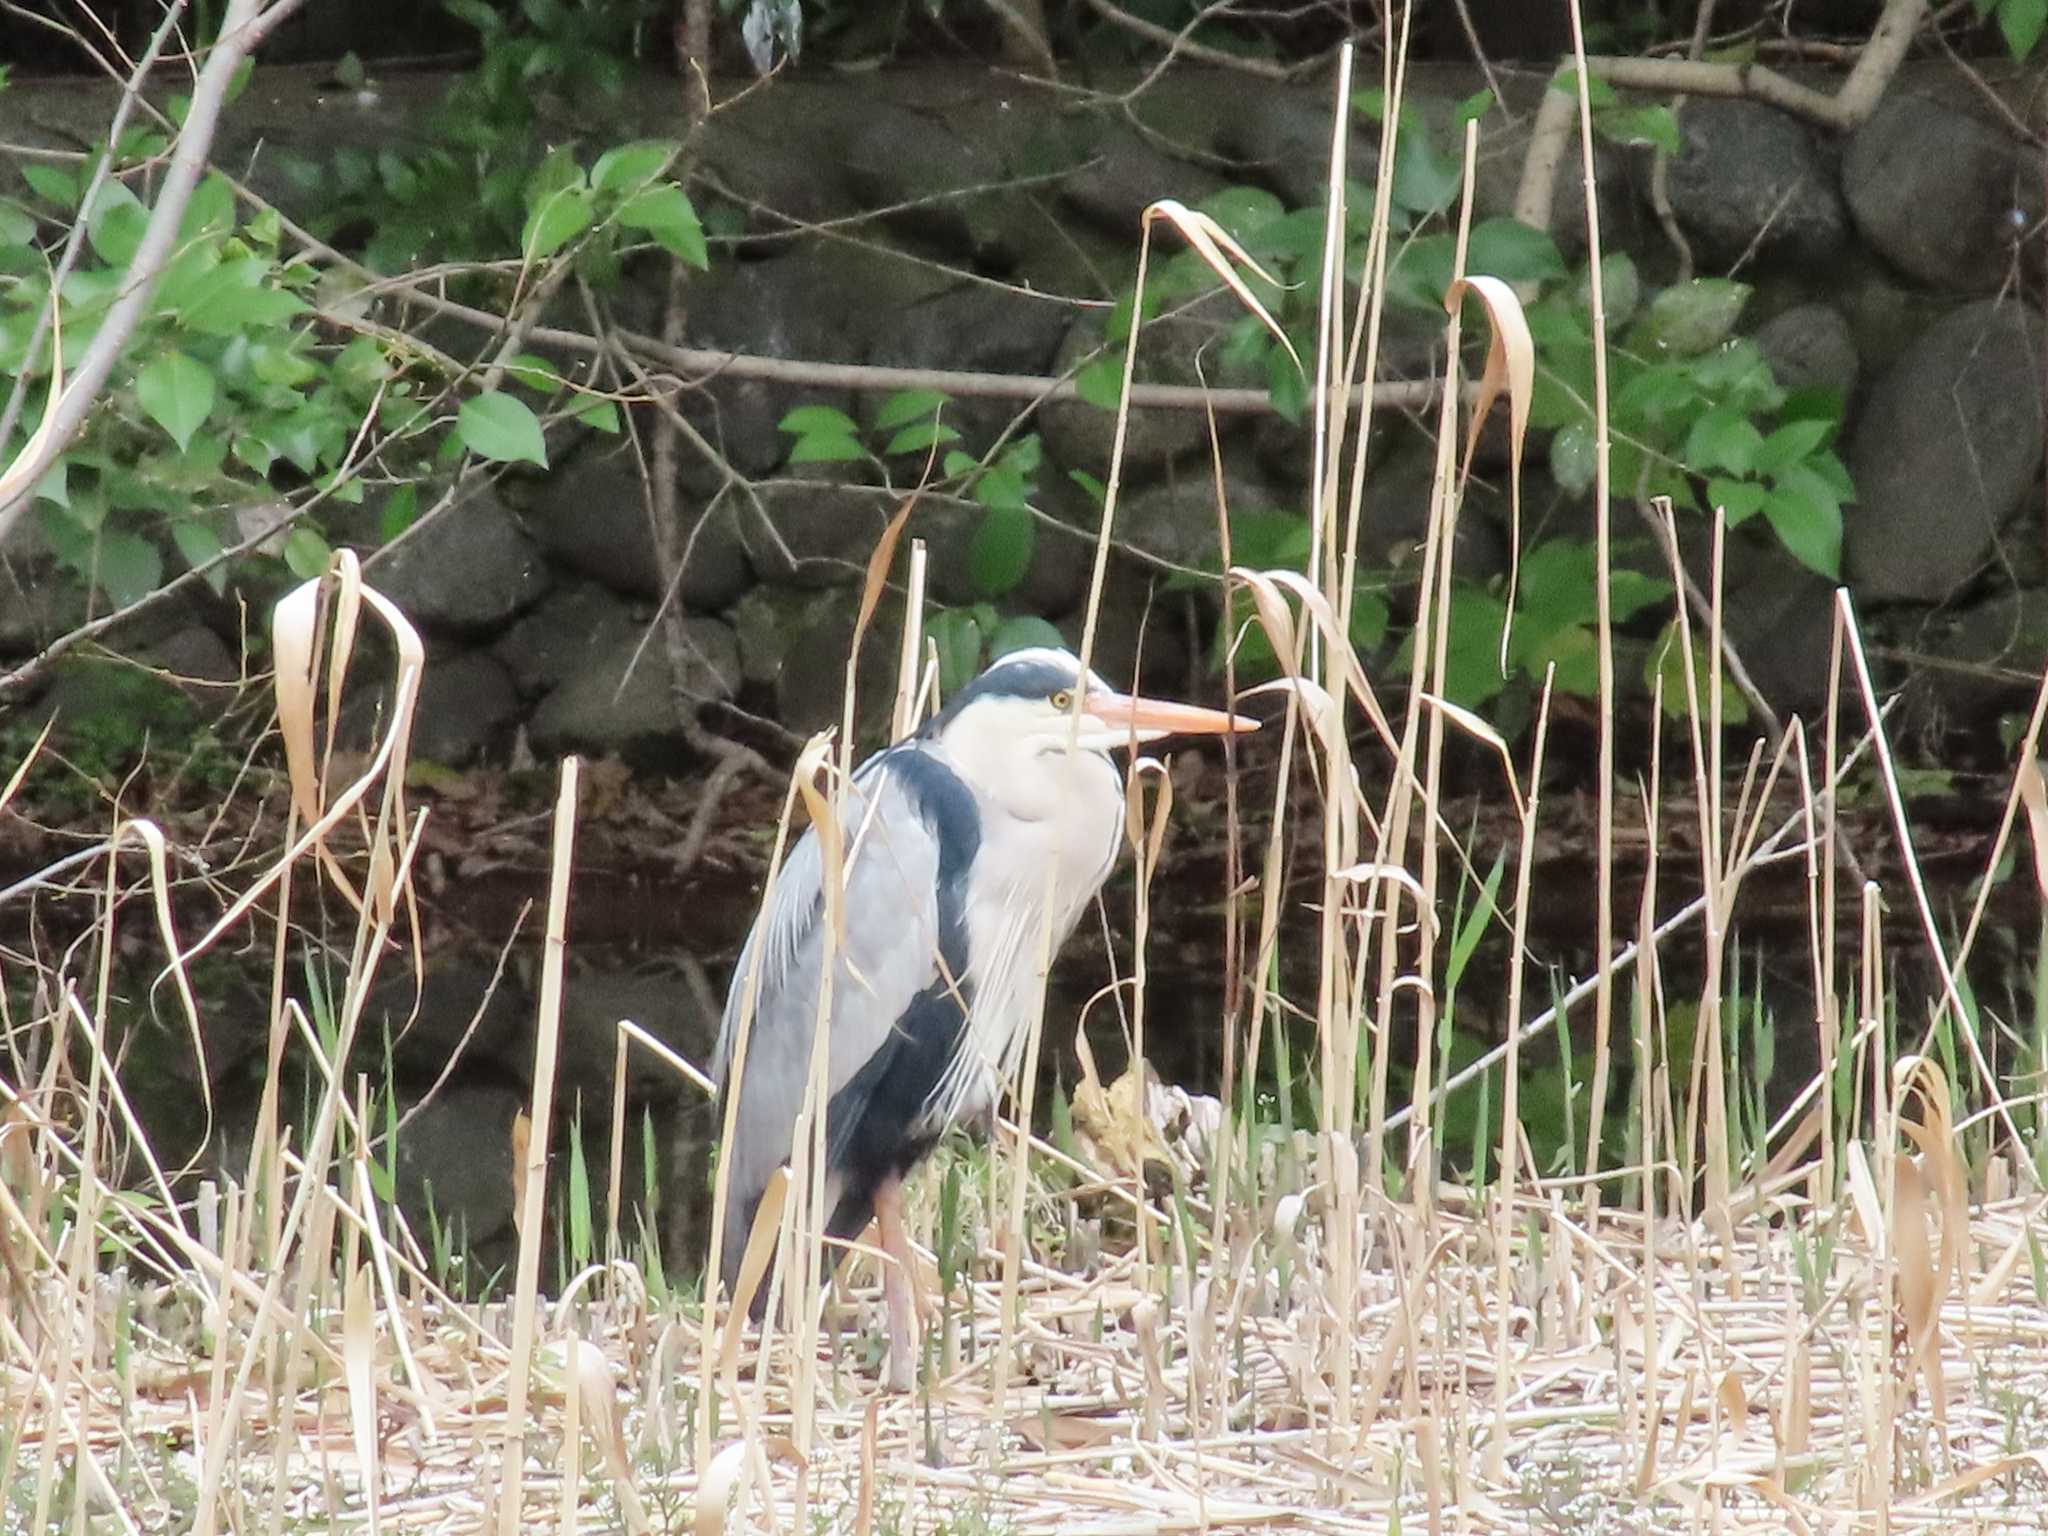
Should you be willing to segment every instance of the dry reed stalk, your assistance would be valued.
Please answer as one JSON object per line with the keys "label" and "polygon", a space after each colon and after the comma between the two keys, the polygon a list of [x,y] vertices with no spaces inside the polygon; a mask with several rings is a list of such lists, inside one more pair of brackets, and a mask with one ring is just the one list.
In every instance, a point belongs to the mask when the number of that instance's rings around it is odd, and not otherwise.
{"label": "dry reed stalk", "polygon": [[559,1050],[568,898],[573,859],[579,776],[578,758],[563,757],[551,839],[550,879],[536,1025],[535,1063],[529,1114],[530,1128],[525,1156],[513,1312],[512,1350],[497,1496],[499,1536],[512,1536],[521,1521],[529,1388],[537,1323],[539,1269],[547,1182],[547,1163]]}
{"label": "dry reed stalk", "polygon": [[919,702],[927,560],[927,549],[923,539],[913,539],[905,590],[905,606],[899,654],[895,707],[892,716],[891,740],[900,740],[912,733],[919,720]]}
{"label": "dry reed stalk", "polygon": [[[1356,1311],[1359,1223],[1357,1150],[1351,1139],[1357,1100],[1357,1056],[1363,1023],[1352,997],[1342,872],[1357,860],[1357,805],[1340,682],[1333,727],[1321,735],[1325,748],[1317,1021],[1321,1066],[1320,1161],[1332,1208],[1324,1230],[1331,1248],[1329,1302],[1338,1326],[1330,1331],[1331,1347],[1320,1367],[1331,1381],[1330,1455],[1336,1461],[1347,1456],[1354,1412],[1350,1321]],[[1315,426],[1311,472],[1309,583],[1326,596],[1338,575],[1330,547],[1335,529],[1336,468],[1345,424],[1344,414],[1330,408],[1334,369],[1342,359],[1346,179],[1354,50],[1348,45],[1340,51],[1328,173],[1317,333]],[[1335,658],[1348,655],[1349,636],[1309,627],[1311,668],[1327,695],[1332,676],[1342,677]],[[1381,1046],[1373,1052],[1377,1079],[1386,1055],[1383,1018]]]}
{"label": "dry reed stalk", "polygon": [[[1569,0],[1588,247],[1587,277],[1593,365],[1594,487],[1598,734],[1596,802],[1596,948],[1600,963],[1595,991],[1595,1084],[1589,1116],[1586,1169],[1597,1173],[1601,1108],[1604,1103],[1613,1004],[1611,973],[1605,962],[1613,948],[1614,818],[1614,717],[1615,687],[1613,646],[1611,524],[1611,449],[1603,260],[1594,154],[1594,132],[1581,0]],[[1597,1200],[1589,1204],[1588,1221],[1597,1220]]]}
{"label": "dry reed stalk", "polygon": [[[1428,714],[1422,805],[1421,906],[1412,975],[1419,979],[1414,1099],[1426,1104],[1436,1033],[1433,984],[1436,973],[1434,915],[1438,906],[1444,711],[1432,708]],[[1464,478],[1455,480],[1456,402],[1438,415],[1431,494],[1431,538],[1435,541],[1433,607],[1437,620],[1432,631],[1426,702],[1445,698],[1449,661],[1450,591]],[[1464,298],[1468,292],[1468,261],[1477,154],[1477,123],[1467,123],[1464,136],[1461,187],[1444,337],[1448,376],[1454,376],[1462,348]],[[1369,1128],[1376,1166],[1384,1141],[1386,1076],[1390,1065],[1385,1028],[1391,1014],[1399,945],[1392,892],[1380,935],[1381,955],[1378,1014],[1382,1022],[1382,1048],[1375,1061]],[[1403,1170],[1410,1196],[1426,1212],[1432,1195],[1415,1193],[1417,1172],[1424,1190],[1434,1186],[1438,1148],[1428,1148],[1429,1166],[1416,1169],[1415,1127],[1411,1125],[1411,1153]],[[1403,850],[1410,817],[1408,796],[1402,798],[1395,848]],[[1491,401],[1483,398],[1472,410],[1473,441]]]}
{"label": "dry reed stalk", "polygon": [[[1520,1049],[1511,1038],[1505,1069],[1497,1173],[1498,1226],[1495,1232],[1494,1306],[1495,1310],[1494,1351],[1495,1404],[1494,1425],[1486,1450],[1486,1475],[1498,1482],[1504,1474],[1508,1418],[1508,1395],[1513,1378],[1509,1352],[1510,1322],[1513,1305],[1511,1278],[1515,1192],[1521,1180]],[[1545,683],[1536,719],[1527,793],[1521,816],[1507,1010],[1510,1020],[1520,1017],[1532,876],[1536,853],[1535,828],[1555,666],[1546,667]]]}
{"label": "dry reed stalk", "polygon": [[[1127,775],[1125,794],[1125,836],[1135,863],[1130,1021],[1131,1039],[1130,1072],[1135,1077],[1138,1116],[1144,1118],[1146,991],[1151,892],[1173,802],[1173,783],[1163,763],[1134,756]],[[1150,1272],[1153,1223],[1145,1214],[1145,1158],[1142,1151],[1133,1158],[1131,1200],[1140,1213],[1138,1223],[1138,1285],[1149,1292],[1152,1288]],[[1148,816],[1145,803],[1145,782],[1149,779],[1155,782],[1154,804]],[[1021,1248],[1020,1233],[1011,1235]]]}
{"label": "dry reed stalk", "polygon": [[1972,1012],[1962,999],[1955,968],[1942,939],[1924,881],[1890,747],[1882,727],[1881,712],[1848,588],[1837,588],[1836,601],[1847,653],[1854,669],[1858,690],[1875,737],[1874,753],[1898,845],[1901,863],[1920,920],[1927,951],[1942,982],[1943,1004],[1952,1011],[1953,1030],[1961,1038],[1978,1078],[1978,1083],[2016,1149],[2025,1145],[1972,1023]]}

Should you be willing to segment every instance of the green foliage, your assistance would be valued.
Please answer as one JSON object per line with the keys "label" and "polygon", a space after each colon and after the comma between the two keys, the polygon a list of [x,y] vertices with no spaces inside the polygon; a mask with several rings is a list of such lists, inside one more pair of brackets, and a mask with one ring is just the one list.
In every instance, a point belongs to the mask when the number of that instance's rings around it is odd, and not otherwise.
{"label": "green foliage", "polygon": [[[222,175],[202,179],[185,210],[174,255],[110,385],[109,406],[35,490],[48,543],[77,575],[120,606],[145,596],[179,568],[203,567],[217,591],[234,575],[264,582],[319,572],[330,556],[325,504],[361,502],[364,464],[401,486],[388,502],[381,533],[389,538],[410,524],[418,502],[403,481],[446,472],[468,451],[485,462],[547,464],[543,408],[605,432],[620,429],[611,400],[572,392],[544,357],[511,358],[499,389],[470,393],[405,344],[359,333],[346,287],[293,249],[274,210],[248,211]],[[702,267],[706,238],[688,197],[669,175],[680,148],[670,141],[628,140],[585,158],[539,141],[533,98],[541,90],[616,92],[623,77],[618,45],[637,12],[612,0],[526,0],[516,22],[473,0],[454,6],[485,35],[481,65],[452,91],[437,147],[415,156],[342,150],[326,165],[295,168],[326,195],[325,231],[368,225],[369,262],[395,270],[430,254],[537,263],[568,260],[600,287],[630,250],[655,247]],[[11,458],[41,415],[52,367],[49,338],[30,346],[50,310],[52,273],[43,255],[78,220],[86,226],[85,252],[58,295],[64,345],[74,360],[102,325],[150,219],[148,172],[169,146],[160,129],[133,128],[115,145],[104,182],[86,199],[99,164],[27,166],[23,198],[0,202],[0,388],[24,387],[16,431],[0,452]],[[532,275],[523,271],[478,280],[490,300],[507,306]],[[230,570],[222,551],[275,530]],[[298,506],[292,523],[278,527],[279,510]]]}
{"label": "green foliage", "polygon": [[476,0],[445,0],[447,9],[478,32],[483,51],[477,69],[453,85],[433,123],[432,146],[416,154],[343,148],[324,163],[293,158],[286,167],[306,190],[319,189],[325,206],[314,231],[326,237],[368,223],[374,228],[363,249],[366,262],[380,271],[397,272],[431,261],[490,260],[512,252],[536,262],[593,231],[580,265],[588,277],[613,271],[622,240],[648,235],[687,260],[703,266],[703,236],[687,197],[664,178],[677,150],[672,143],[613,146],[584,172],[571,149],[551,143],[540,131],[537,104],[550,96],[587,106],[620,99],[637,36],[656,6],[615,0],[525,0],[510,11]]}
{"label": "green foliage", "polygon": [[1067,642],[1052,624],[1033,615],[1001,615],[992,603],[978,603],[968,607],[942,608],[933,613],[925,629],[937,652],[942,693],[957,692],[990,662],[1012,651],[1038,646],[1067,646]]}
{"label": "green foliage", "polygon": [[[1590,543],[1554,538],[1534,547],[1522,561],[1511,626],[1502,582],[1455,584],[1445,651],[1445,692],[1452,702],[1474,709],[1490,704],[1519,676],[1538,687],[1550,666],[1556,668],[1554,687],[1559,692],[1589,697],[1597,693],[1597,615],[1596,550]],[[1610,606],[1617,626],[1670,597],[1669,582],[1618,566],[1610,571]],[[1412,663],[1414,638],[1410,633],[1398,651],[1395,667],[1403,671]]]}
{"label": "green foliage", "polygon": [[[1654,147],[1676,155],[1682,143],[1675,114],[1668,104],[1634,105],[1623,99],[1613,85],[1596,75],[1588,77],[1586,94],[1595,134],[1614,143]],[[1578,69],[1567,65],[1554,76],[1550,88],[1576,97],[1578,90]]]}
{"label": "green foliage", "polygon": [[[1803,564],[1832,580],[1839,577],[1843,508],[1855,491],[1834,446],[1844,402],[1823,392],[1787,393],[1752,342],[1735,334],[1751,291],[1741,283],[1712,277],[1650,290],[1626,254],[1604,259],[1600,275],[1608,337],[1610,472],[1615,497],[1664,496],[1694,514],[1721,508],[1733,529],[1754,521]],[[1555,663],[1558,688],[1583,695],[1594,691],[1596,602],[1590,547],[1558,541],[1527,551],[1511,627],[1504,583],[1458,585],[1454,593],[1448,652],[1450,695],[1470,707],[1489,702],[1519,675],[1536,682]],[[1591,493],[1597,469],[1590,272],[1570,267],[1548,234],[1507,218],[1479,220],[1470,232],[1466,267],[1520,285],[1539,363],[1531,418],[1558,486],[1575,497]],[[1389,302],[1439,317],[1457,251],[1448,220],[1461,185],[1457,158],[1433,140],[1419,112],[1404,109],[1391,180]],[[1304,354],[1310,349],[1324,257],[1326,214],[1321,206],[1290,210],[1262,189],[1233,186],[1201,203],[1275,278],[1250,284]],[[1309,404],[1300,373],[1256,318],[1246,315],[1230,328],[1222,362],[1266,373],[1276,409],[1298,422]],[[1678,149],[1678,125],[1667,106],[1634,106],[1596,77],[1587,83],[1596,132],[1615,142]],[[1304,570],[1309,530],[1297,515],[1252,519],[1234,534],[1238,564]],[[1196,255],[1184,251],[1154,264],[1142,311],[1148,320],[1215,290],[1215,279]],[[1373,188],[1348,186],[1342,260],[1352,289],[1363,282]],[[1224,620],[1218,643],[1242,632],[1238,663],[1255,674],[1275,665],[1242,594]],[[1611,598],[1620,623],[1670,595],[1669,583],[1618,569]],[[1122,348],[1114,346],[1076,381],[1085,400],[1114,410],[1121,380]],[[1353,643],[1377,645],[1391,615],[1369,581],[1354,614]],[[1139,302],[1127,291],[1110,313],[1110,342],[1126,339]],[[1354,110],[1375,122],[1385,115],[1383,94],[1368,88],[1354,93]],[[1682,702],[1683,671],[1667,671],[1667,706]],[[1491,107],[1484,92],[1459,107],[1460,122]],[[1648,675],[1676,665],[1660,642]],[[1576,77],[1566,69],[1552,88],[1577,92]],[[1728,719],[1740,719],[1740,699],[1728,696]],[[1467,327],[1475,349],[1485,344],[1483,330]]]}
{"label": "green foliage", "polygon": [[2048,0],[1972,0],[1980,19],[1996,18],[1999,29],[2013,60],[2022,64],[2032,56],[2048,26]]}
{"label": "green foliage", "polygon": [[916,388],[898,392],[882,401],[867,432],[847,413],[824,405],[802,405],[789,411],[778,425],[794,439],[788,459],[791,465],[850,462],[869,464],[886,477],[900,469],[915,474],[927,492],[964,499],[983,508],[968,549],[968,576],[985,602],[936,614],[928,628],[939,651],[941,686],[955,690],[998,655],[1027,646],[1064,643],[1046,621],[1027,615],[1002,616],[995,605],[1015,591],[1030,569],[1036,547],[1038,513],[1033,506],[1044,453],[1037,435],[1024,435],[979,458],[955,446],[962,434],[943,419],[951,398],[937,390]]}
{"label": "green foliage", "polygon": [[[1625,306],[1615,301],[1641,289],[1631,263],[1617,255],[1603,269],[1611,340],[1608,354],[1610,473],[1616,495],[1669,496],[1677,506],[1703,512],[1718,505],[1736,528],[1760,513],[1785,549],[1829,580],[1839,577],[1842,508],[1855,494],[1846,470],[1833,448],[1843,409],[1839,398],[1824,392],[1790,394],[1779,387],[1753,341],[1732,335],[1749,292],[1743,284],[1704,278],[1662,290],[1642,304]],[[1594,476],[1593,358],[1587,283],[1552,286],[1526,308],[1538,352],[1538,371],[1531,411],[1531,426],[1551,432],[1550,469],[1561,488],[1579,494],[1591,488]]]}

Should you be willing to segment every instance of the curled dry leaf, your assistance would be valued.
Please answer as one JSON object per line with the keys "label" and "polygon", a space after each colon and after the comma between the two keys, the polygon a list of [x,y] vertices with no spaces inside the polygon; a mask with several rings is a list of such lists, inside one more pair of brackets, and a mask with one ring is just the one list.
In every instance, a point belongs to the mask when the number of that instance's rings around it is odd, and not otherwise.
{"label": "curled dry leaf", "polygon": [[[1892,1234],[1898,1307],[1909,1338],[1909,1363],[1925,1380],[1935,1422],[1946,1424],[1946,1395],[1939,1332],[1940,1309],[1960,1270],[1967,1224],[1967,1186],[1954,1135],[1948,1082],[1941,1068],[1928,1057],[1907,1054],[1895,1064],[1892,1076],[1900,1128],[1918,1149],[1917,1155],[1901,1153],[1896,1159]],[[1928,1221],[1931,1213],[1938,1224],[1938,1237],[1930,1243]],[[1916,1102],[1923,1113],[1917,1117],[1908,1111]]]}
{"label": "curled dry leaf", "polygon": [[1263,281],[1279,285],[1214,218],[1172,199],[1160,199],[1146,209],[1142,221],[1147,225],[1162,217],[1174,226],[1202,259],[1261,322],[1287,352],[1299,372],[1304,370],[1301,360],[1287,334],[1246,285],[1236,269],[1240,265],[1257,274]]}
{"label": "curled dry leaf", "polygon": [[705,1468],[699,1479],[692,1514],[692,1530],[695,1536],[720,1536],[724,1532],[731,1499],[745,1468],[746,1446],[744,1442],[734,1442],[722,1448]]}
{"label": "curled dry leaf", "polygon": [[[350,812],[358,809],[380,777],[385,787],[380,819],[396,835],[404,828],[403,784],[415,703],[424,667],[424,647],[417,630],[388,598],[362,583],[355,553],[341,549],[329,574],[335,582],[335,620],[329,671],[330,734],[360,604],[368,603],[388,628],[397,664],[389,722],[364,772],[330,801],[325,799],[321,773],[315,769],[313,702],[320,596],[324,577],[303,584],[279,600],[272,627],[278,709],[292,787],[294,813],[309,823],[290,848],[232,902],[214,925],[181,956],[187,962],[208,950],[269,892],[287,869],[313,850],[352,907],[362,903],[325,846],[325,838]],[[388,922],[391,913],[380,906],[380,916]]]}
{"label": "curled dry leaf", "polygon": [[1510,570],[1506,601],[1509,622],[1503,626],[1500,659],[1504,671],[1518,584],[1521,470],[1526,433],[1533,394],[1534,343],[1519,297],[1508,283],[1492,276],[1470,275],[1451,283],[1444,304],[1454,314],[1468,293],[1480,297],[1490,323],[1489,346],[1469,425],[1460,484],[1469,480],[1480,434],[1487,416],[1504,388],[1508,394],[1510,413]]}
{"label": "curled dry leaf", "polygon": [[[713,1456],[699,1479],[692,1509],[692,1536],[720,1536],[725,1531],[734,1494],[742,1484],[749,1464],[749,1442],[743,1439],[728,1444]],[[781,1461],[801,1470],[807,1460],[789,1437],[780,1435],[759,1436],[759,1450],[766,1458]]]}

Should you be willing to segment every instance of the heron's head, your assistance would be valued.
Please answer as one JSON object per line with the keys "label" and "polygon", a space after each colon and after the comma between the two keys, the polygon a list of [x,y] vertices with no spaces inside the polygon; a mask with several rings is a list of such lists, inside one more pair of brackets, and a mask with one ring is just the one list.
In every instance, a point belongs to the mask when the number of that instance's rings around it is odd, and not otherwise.
{"label": "heron's head", "polygon": [[1074,738],[1072,716],[1079,696],[1078,748],[1096,753],[1175,735],[1223,734],[1255,730],[1258,722],[1216,710],[1118,693],[1093,671],[1083,671],[1077,658],[1063,649],[1046,647],[1021,650],[1002,656],[961,691],[932,725],[933,732],[951,747],[999,745],[1024,754],[1065,749]]}

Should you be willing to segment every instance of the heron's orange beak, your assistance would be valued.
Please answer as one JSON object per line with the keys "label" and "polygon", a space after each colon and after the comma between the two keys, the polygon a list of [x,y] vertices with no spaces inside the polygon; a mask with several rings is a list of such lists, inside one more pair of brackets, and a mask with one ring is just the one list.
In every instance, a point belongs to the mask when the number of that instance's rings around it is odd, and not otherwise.
{"label": "heron's orange beak", "polygon": [[1231,734],[1258,730],[1259,721],[1198,706],[1090,689],[1084,706],[1088,714],[1106,725],[1129,731],[1139,736]]}

